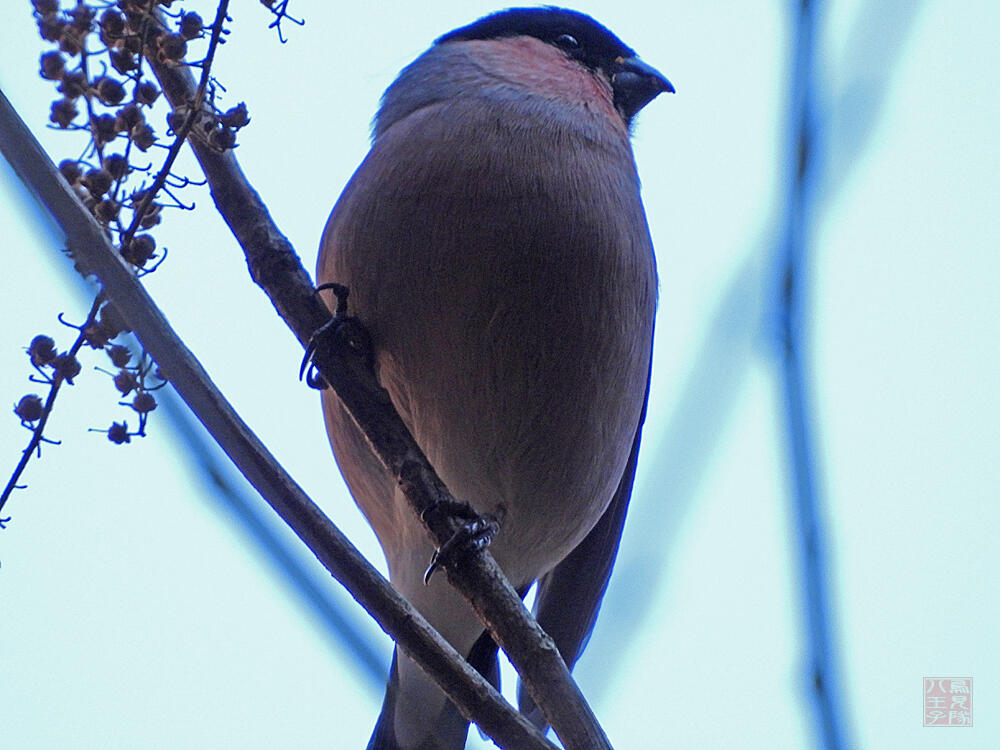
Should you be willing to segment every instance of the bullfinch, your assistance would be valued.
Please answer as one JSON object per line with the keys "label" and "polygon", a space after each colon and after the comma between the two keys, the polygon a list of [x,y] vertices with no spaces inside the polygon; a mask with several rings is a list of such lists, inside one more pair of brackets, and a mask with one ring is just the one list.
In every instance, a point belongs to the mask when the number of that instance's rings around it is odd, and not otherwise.
{"label": "bullfinch", "polygon": [[[385,93],[374,120],[372,147],[337,201],[323,233],[316,279],[349,287],[351,311],[371,333],[377,376],[416,440],[455,497],[504,520],[490,549],[511,582],[524,595],[537,580],[536,615],[572,668],[586,644],[611,572],[633,483],[648,390],[657,284],[654,256],[630,141],[634,116],[659,93],[674,91],[669,81],[602,25],[582,13],[552,7],[507,9],[445,34],[401,72]],[[498,683],[497,648],[466,601],[439,575],[426,584],[422,576],[433,553],[432,540],[331,390],[322,396],[327,429],[341,473],[382,546],[393,585],[487,678]],[[443,693],[405,653],[395,653],[383,707],[368,750],[461,750],[469,725]],[[537,709],[523,693],[520,707],[541,724]]]}

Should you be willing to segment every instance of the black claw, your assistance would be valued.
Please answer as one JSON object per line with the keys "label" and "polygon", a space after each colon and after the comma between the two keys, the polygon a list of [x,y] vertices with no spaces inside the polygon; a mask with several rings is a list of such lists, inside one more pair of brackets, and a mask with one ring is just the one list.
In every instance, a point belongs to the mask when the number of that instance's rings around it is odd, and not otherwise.
{"label": "black claw", "polygon": [[432,576],[439,568],[450,566],[464,556],[480,550],[488,546],[500,531],[500,521],[496,515],[490,514],[477,515],[471,507],[465,504],[457,503],[450,509],[454,514],[466,519],[456,532],[434,553],[424,576],[424,584],[428,584]]}
{"label": "black claw", "polygon": [[337,300],[335,311],[335,316],[343,316],[347,314],[348,305],[349,287],[335,282],[329,282],[317,286],[314,291],[314,295],[326,289],[332,290]]}
{"label": "black claw", "polygon": [[[299,377],[300,381],[305,377],[308,384],[312,387],[316,387],[313,384],[312,359],[319,345],[320,340],[341,324],[342,319],[336,316],[334,316],[322,326],[313,333],[305,349],[304,355],[300,365]],[[307,370],[309,371],[308,377]]]}
{"label": "black claw", "polygon": [[338,342],[345,344],[356,353],[365,357],[368,365],[373,367],[373,359],[370,335],[359,320],[347,314],[348,307],[347,302],[349,291],[348,287],[331,281],[317,286],[313,293],[328,289],[333,290],[337,300],[334,315],[311,335],[300,364],[299,380],[305,379],[310,387],[322,390],[328,387],[326,380],[315,370],[312,360],[321,343],[332,338]]}
{"label": "black claw", "polygon": [[318,390],[324,390],[330,386],[325,379],[314,367],[310,367],[309,371],[306,374],[306,384],[311,388]]}

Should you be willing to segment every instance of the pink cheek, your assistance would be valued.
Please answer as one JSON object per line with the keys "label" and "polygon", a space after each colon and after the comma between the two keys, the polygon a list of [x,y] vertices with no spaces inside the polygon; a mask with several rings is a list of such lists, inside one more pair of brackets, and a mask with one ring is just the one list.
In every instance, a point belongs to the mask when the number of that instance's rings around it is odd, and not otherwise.
{"label": "pink cheek", "polygon": [[596,114],[605,116],[612,120],[617,128],[624,129],[624,124],[613,105],[612,93],[609,85],[598,80],[594,75],[550,45],[533,38],[520,37],[511,39],[485,42],[485,50],[490,58],[490,67],[499,75],[514,80],[528,88],[548,96],[557,95]]}

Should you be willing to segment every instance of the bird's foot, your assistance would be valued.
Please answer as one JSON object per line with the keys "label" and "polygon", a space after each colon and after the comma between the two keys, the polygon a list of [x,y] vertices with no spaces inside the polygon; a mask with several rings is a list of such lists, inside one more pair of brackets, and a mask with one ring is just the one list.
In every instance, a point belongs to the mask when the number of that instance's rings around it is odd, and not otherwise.
{"label": "bird's foot", "polygon": [[488,546],[499,532],[504,509],[501,505],[495,513],[478,514],[468,503],[449,501],[442,501],[423,512],[422,517],[431,512],[445,513],[460,521],[460,525],[453,535],[436,550],[424,575],[424,584],[428,583],[435,572],[440,568],[451,566],[467,555],[478,551]]}
{"label": "bird's foot", "polygon": [[347,314],[348,287],[337,283],[325,283],[316,287],[315,293],[329,288],[334,292],[337,302],[334,314],[327,322],[313,333],[307,345],[300,366],[299,380],[304,378],[310,387],[321,390],[327,388],[328,384],[315,368],[313,358],[319,348],[323,346],[337,347],[345,346],[355,353],[366,358],[370,366],[372,349],[370,335],[358,319]]}

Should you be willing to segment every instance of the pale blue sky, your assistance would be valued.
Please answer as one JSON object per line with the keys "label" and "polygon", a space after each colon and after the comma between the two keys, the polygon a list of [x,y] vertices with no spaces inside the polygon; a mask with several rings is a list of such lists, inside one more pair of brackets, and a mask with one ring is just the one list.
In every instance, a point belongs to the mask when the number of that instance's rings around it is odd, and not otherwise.
{"label": "pale blue sky", "polygon": [[[997,576],[1000,469],[1000,218],[1000,99],[996,95],[1000,25],[992,2],[854,2],[827,3],[819,59],[826,162],[811,253],[811,366],[836,595],[837,632],[857,748],[976,749],[1000,746]],[[789,10],[785,3],[579,3],[672,80],[679,93],[655,101],[640,117],[634,143],[661,275],[653,393],[634,505],[612,590],[579,677],[617,748],[811,749],[812,714],[803,696],[798,588],[767,306],[783,164]],[[5,510],[15,520],[0,538],[0,744],[10,748],[363,747],[382,701],[226,512],[216,509],[159,412],[150,421],[150,437],[121,448],[86,430],[124,416],[94,359],[61,401],[48,433],[64,445],[47,448]],[[280,46],[257,3],[234,3],[234,29],[216,64],[230,104],[246,100],[254,121],[241,135],[238,157],[310,270],[326,215],[367,147],[368,125],[383,88],[438,35],[498,6],[443,1],[366,6],[292,3],[308,20]],[[327,445],[316,394],[296,382],[300,349],[249,278],[241,255],[202,188],[183,193],[199,211],[167,214],[156,235],[171,257],[147,283],[171,321],[253,428],[326,512],[381,566],[379,549],[342,485]],[[31,389],[23,348],[36,332],[57,333],[56,313],[78,318],[85,306],[50,235],[3,166],[0,170],[0,246],[7,271],[0,278],[0,392],[11,403]],[[25,2],[0,10],[0,85],[56,160],[79,153],[79,141],[44,128],[54,87],[35,76],[41,50]],[[927,730],[920,725],[922,676],[974,677],[975,727]],[[12,415],[0,423],[0,464],[13,465],[28,436]],[[346,600],[315,564],[316,580]],[[380,638],[359,607],[349,614]]]}

